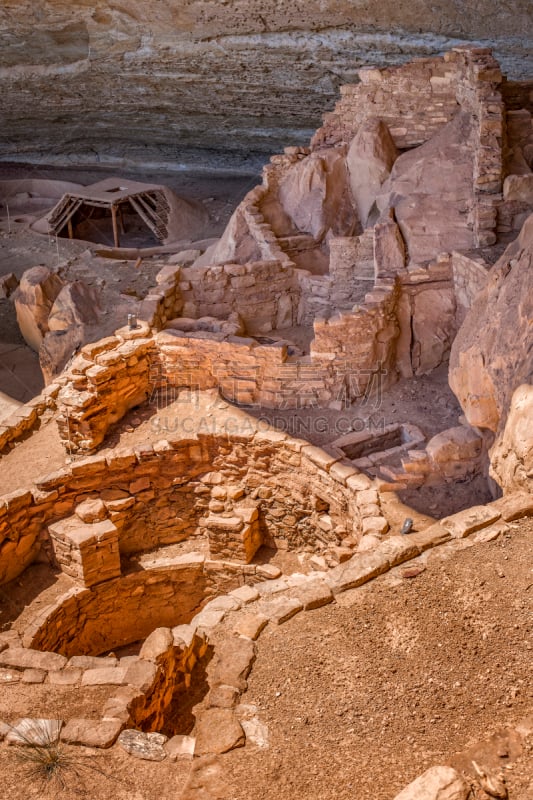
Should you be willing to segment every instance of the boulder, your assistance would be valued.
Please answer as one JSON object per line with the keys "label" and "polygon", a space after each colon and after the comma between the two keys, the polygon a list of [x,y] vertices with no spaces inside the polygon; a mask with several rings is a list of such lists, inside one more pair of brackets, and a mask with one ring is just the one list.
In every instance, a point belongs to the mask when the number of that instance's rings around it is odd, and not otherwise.
{"label": "boulder", "polygon": [[369,215],[381,190],[384,183],[390,175],[394,163],[399,154],[387,126],[382,120],[375,118],[369,118],[363,122],[351,143],[347,155],[346,162],[350,178],[351,189],[363,228],[369,224]]}
{"label": "boulder", "polygon": [[508,248],[492,269],[485,287],[475,299],[456,337],[451,350],[449,376],[450,385],[458,399],[470,425],[487,429],[496,434],[503,433],[514,392],[521,384],[533,384],[533,330],[531,324],[533,317],[533,214],[526,221],[518,238]]}
{"label": "boulder", "polygon": [[54,273],[45,266],[37,266],[28,270],[23,274],[18,289],[14,292],[13,297],[18,324],[22,335],[26,342],[33,350],[38,351],[42,343],[45,333],[49,330],[48,320],[52,306],[64,285],[62,280]]}
{"label": "boulder", "polygon": [[411,366],[416,375],[426,374],[448,360],[450,351],[456,330],[456,305],[453,288],[428,288],[414,293],[412,297],[411,320]]}
{"label": "boulder", "polygon": [[63,287],[57,296],[50,310],[48,321],[48,330],[53,331],[63,331],[73,326],[89,325],[97,322],[99,315],[99,303],[96,291],[82,281],[75,281]]}
{"label": "boulder", "polygon": [[528,174],[516,174],[510,175],[505,179],[504,186],[504,201],[518,201],[533,206],[533,173],[529,172]]}
{"label": "boulder", "polygon": [[397,795],[393,800],[467,800],[470,794],[470,788],[458,772],[451,767],[435,766],[430,768]]}
{"label": "boulder", "polygon": [[490,452],[491,467],[490,471],[491,475],[500,485],[506,493],[524,490],[531,492],[533,488],[533,386],[524,383],[516,389],[512,397],[504,430],[497,439]]}
{"label": "boulder", "polygon": [[195,260],[193,267],[230,263],[241,264],[260,260],[262,256],[261,251],[250,230],[241,204],[234,212],[222,236],[217,243],[208,248],[204,253]]}
{"label": "boulder", "polygon": [[42,343],[39,349],[39,361],[44,380],[46,385],[50,384],[63,370],[73,355],[85,342],[84,331],[84,327],[80,325],[74,325],[64,330],[48,331],[45,335]]}
{"label": "boulder", "polygon": [[317,242],[324,240],[329,233],[335,236],[349,236],[360,230],[360,223],[351,198],[351,191],[344,150],[340,149],[331,149],[326,151],[316,152],[292,165],[281,182],[278,193],[278,199],[283,209],[299,231],[311,234]]}
{"label": "boulder", "polygon": [[482,446],[482,438],[477,432],[470,428],[465,426],[458,426],[446,430],[434,436],[428,443],[426,450],[432,461],[436,464],[440,464],[454,461],[467,460],[477,458],[480,454]]}
{"label": "boulder", "polygon": [[376,275],[380,278],[387,277],[393,277],[397,274],[405,270],[406,262],[406,255],[405,244],[398,226],[393,220],[386,220],[375,225],[374,230],[374,259]]}
{"label": "boulder", "polygon": [[383,191],[376,202],[381,213],[393,209],[408,249],[411,262],[420,263],[430,261],[443,252],[470,250],[476,245],[469,215],[473,207],[471,120],[468,114],[462,112],[424,144],[400,155],[395,162],[390,176],[383,186]]}
{"label": "boulder", "polygon": [[100,308],[97,292],[82,281],[75,281],[64,286],[58,294],[50,310],[47,323],[48,330],[45,334],[39,350],[39,361],[46,385],[52,382],[63,370],[72,356],[87,339],[86,327],[97,325],[99,318]]}

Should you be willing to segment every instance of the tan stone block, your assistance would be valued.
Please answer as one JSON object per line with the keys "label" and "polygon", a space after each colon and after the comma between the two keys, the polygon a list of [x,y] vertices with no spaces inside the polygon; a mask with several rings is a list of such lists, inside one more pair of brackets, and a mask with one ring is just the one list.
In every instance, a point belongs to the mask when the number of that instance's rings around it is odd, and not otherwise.
{"label": "tan stone block", "polygon": [[518,493],[505,496],[490,504],[489,507],[499,511],[503,519],[507,522],[529,516],[533,516],[533,494],[521,493]]}
{"label": "tan stone block", "polygon": [[106,719],[100,720],[76,718],[69,720],[61,732],[61,741],[70,744],[77,744],[86,747],[96,747],[107,748],[114,744],[123,726],[122,721],[115,719]]}
{"label": "tan stone block", "polygon": [[242,613],[237,615],[233,624],[233,628],[234,632],[241,636],[247,637],[255,641],[269,621],[267,617],[261,614]]}
{"label": "tan stone block", "polygon": [[157,667],[153,662],[140,659],[138,659],[127,667],[124,678],[124,683],[134,686],[141,690],[146,695],[154,685],[158,672]]}
{"label": "tan stone block", "polygon": [[203,712],[197,721],[195,730],[196,734],[196,755],[202,755],[223,753],[245,744],[245,737],[243,729],[230,709],[212,708]]}
{"label": "tan stone block", "polygon": [[50,671],[48,674],[49,683],[56,686],[76,686],[80,683],[83,672],[81,669],[67,667],[63,670],[55,671]]}
{"label": "tan stone block", "polygon": [[270,621],[275,624],[280,625],[289,620],[303,609],[303,604],[299,599],[291,597],[283,597],[273,599],[269,601],[263,601],[260,605],[260,612],[267,616]]}
{"label": "tan stone block", "polygon": [[373,551],[368,553],[356,554],[348,561],[327,573],[325,579],[335,595],[336,594],[360,586],[372,579],[385,572],[389,569],[389,561],[386,555]]}
{"label": "tan stone block", "polygon": [[449,531],[453,538],[463,538],[476,531],[488,526],[499,519],[501,515],[499,511],[489,506],[475,506],[443,519],[440,521],[440,525],[444,528]]}
{"label": "tan stone block", "polygon": [[81,685],[84,686],[111,685],[120,685],[124,683],[126,673],[127,669],[123,667],[116,667],[112,668],[102,668],[86,670],[83,675]]}
{"label": "tan stone block", "polygon": [[67,658],[62,655],[50,652],[43,652],[27,648],[17,647],[10,647],[0,654],[0,667],[15,667],[21,669],[27,668],[45,670],[61,670],[67,663]]}
{"label": "tan stone block", "polygon": [[362,531],[363,535],[371,534],[375,534],[379,535],[384,534],[388,531],[389,527],[388,521],[382,516],[375,516],[373,517],[367,517],[362,520]]}
{"label": "tan stone block", "polygon": [[234,597],[240,602],[245,605],[255,601],[259,598],[259,593],[255,587],[245,584],[236,589],[232,590],[229,594]]}
{"label": "tan stone block", "polygon": [[290,595],[298,600],[302,603],[304,610],[310,610],[318,608],[333,602],[333,595],[331,589],[325,582],[318,580],[313,580],[305,583],[298,587],[291,590]]}
{"label": "tan stone block", "polygon": [[169,760],[174,761],[185,759],[192,759],[195,753],[196,740],[195,737],[182,735],[176,735],[167,741],[164,746],[168,754]]}
{"label": "tan stone block", "polygon": [[234,708],[238,703],[240,696],[239,690],[231,686],[220,685],[211,689],[208,698],[208,703],[210,707],[227,708]]}
{"label": "tan stone block", "polygon": [[37,669],[26,669],[22,674],[22,682],[30,684],[41,684],[44,682],[47,673],[45,671]]}
{"label": "tan stone block", "polygon": [[140,658],[148,660],[158,660],[165,656],[174,646],[173,631],[169,628],[160,627],[153,631],[145,641],[140,651]]}

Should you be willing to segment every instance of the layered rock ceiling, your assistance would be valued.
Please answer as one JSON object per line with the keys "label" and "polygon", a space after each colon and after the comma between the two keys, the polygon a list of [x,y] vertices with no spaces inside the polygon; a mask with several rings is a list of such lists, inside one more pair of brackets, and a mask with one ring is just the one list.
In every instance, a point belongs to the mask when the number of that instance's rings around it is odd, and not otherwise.
{"label": "layered rock ceiling", "polygon": [[4,98],[9,98],[0,135],[0,156],[5,159],[67,162],[118,160],[172,164],[207,162],[206,151],[211,151],[212,164],[254,167],[261,159],[260,153],[272,153],[287,144],[304,144],[316,127],[324,110],[333,105],[340,84],[355,81],[357,68],[364,64],[397,64],[416,56],[441,52],[456,44],[473,41],[493,47],[505,73],[515,80],[532,73],[533,63],[529,0],[452,0],[436,0],[432,5],[419,0],[373,3],[350,0],[296,0],[292,3],[269,0],[239,0],[212,2],[208,0],[167,0],[155,3],[143,0],[70,3],[65,0],[5,0],[0,11],[0,68]]}

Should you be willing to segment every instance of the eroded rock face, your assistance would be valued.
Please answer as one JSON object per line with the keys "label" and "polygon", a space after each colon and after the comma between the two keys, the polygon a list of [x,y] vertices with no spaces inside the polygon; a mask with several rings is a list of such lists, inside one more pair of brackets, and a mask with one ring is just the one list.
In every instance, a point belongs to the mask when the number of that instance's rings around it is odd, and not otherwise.
{"label": "eroded rock face", "polygon": [[511,244],[492,270],[486,288],[480,292],[458,333],[452,347],[449,376],[450,385],[458,399],[470,424],[497,433],[503,431],[514,391],[520,384],[533,384],[533,332],[531,326],[533,315],[532,265],[533,261],[533,214],[526,222],[517,240]]}
{"label": "eroded rock face", "polygon": [[279,201],[284,211],[293,222],[298,231],[310,233],[316,241],[322,241],[328,235],[344,236],[352,235],[358,226],[358,219],[351,200],[344,152],[340,150],[331,150],[319,153],[314,153],[291,168],[279,187]]}
{"label": "eroded rock face", "polygon": [[24,154],[50,159],[96,161],[103,156],[170,163],[188,161],[187,151],[209,150],[235,155],[231,163],[240,167],[250,151],[274,152],[289,142],[304,142],[316,126],[324,109],[332,105],[340,84],[353,81],[357,67],[370,63],[392,64],[441,51],[470,40],[493,45],[505,72],[515,78],[532,74],[530,0],[512,0],[507,5],[494,0],[460,0],[454,3],[391,2],[364,4],[350,0],[282,0],[237,0],[228,4],[206,0],[171,0],[156,4],[143,0],[119,4],[104,0],[98,3],[70,3],[65,0],[8,1],[0,8],[0,60],[5,108],[0,150],[5,156]]}
{"label": "eroded rock face", "polygon": [[513,395],[504,431],[498,439],[491,451],[491,474],[506,492],[515,492],[522,489],[531,492],[533,485],[533,386],[525,384],[518,387]]}
{"label": "eroded rock face", "polygon": [[411,262],[422,263],[433,259],[436,253],[454,250],[468,250],[476,245],[472,230],[465,226],[465,217],[472,213],[474,203],[471,128],[471,121],[468,114],[460,111],[455,118],[426,143],[403,154],[395,162],[390,176],[377,200],[380,210],[394,209],[395,216],[407,246]]}
{"label": "eroded rock face", "polygon": [[384,183],[390,175],[394,163],[399,154],[386,125],[383,121],[375,118],[370,118],[363,124],[351,143],[346,160],[350,176],[351,189],[363,228],[367,225],[369,214]]}
{"label": "eroded rock face", "polygon": [[18,324],[22,335],[27,343],[33,350],[38,351],[48,330],[48,320],[51,309],[64,284],[60,278],[46,267],[38,266],[26,271],[22,277],[20,284],[13,296]]}

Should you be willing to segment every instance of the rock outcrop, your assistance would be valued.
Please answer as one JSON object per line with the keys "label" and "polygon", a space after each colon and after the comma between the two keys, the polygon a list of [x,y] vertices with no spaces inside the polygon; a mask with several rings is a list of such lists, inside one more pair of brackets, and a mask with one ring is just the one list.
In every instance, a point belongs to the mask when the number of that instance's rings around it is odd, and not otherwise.
{"label": "rock outcrop", "polygon": [[383,187],[383,193],[376,201],[381,211],[394,207],[395,216],[407,245],[411,261],[418,263],[429,261],[437,253],[455,250],[463,251],[472,248],[475,243],[472,227],[465,225],[465,219],[473,216],[474,195],[473,191],[472,134],[471,116],[461,111],[456,117],[426,143],[403,154],[395,161],[390,177]]}
{"label": "rock outcrop", "polygon": [[390,175],[394,163],[399,154],[387,126],[382,120],[372,117],[364,122],[350,145],[346,161],[350,176],[351,189],[363,228],[369,223],[369,214],[385,182]]}
{"label": "rock outcrop", "polygon": [[340,84],[353,81],[358,67],[367,63],[395,64],[444,51],[457,44],[476,41],[493,47],[505,70],[514,80],[532,73],[530,2],[519,0],[504,4],[494,0],[465,0],[444,4],[382,2],[365,4],[351,0],[298,0],[292,3],[257,0],[219,3],[208,0],[156,3],[134,0],[124,5],[103,0],[96,4],[67,2],[63,0],[9,1],[0,8],[0,66],[5,107],[0,153],[9,158],[34,158],[65,163],[98,161],[188,163],[195,158],[249,168],[254,153],[275,152],[288,142],[304,143],[317,124],[324,109],[332,105]]}
{"label": "rock outcrop", "polygon": [[533,313],[532,261],[533,257],[533,214],[526,222],[517,240],[510,245],[491,271],[487,285],[476,298],[457,335],[451,350],[449,380],[470,424],[496,433],[503,431],[514,391],[522,384],[531,384],[533,380],[533,332],[531,328]]}
{"label": "rock outcrop", "polygon": [[298,231],[309,233],[317,242],[322,241],[329,235],[344,236],[351,236],[358,227],[358,220],[351,198],[345,159],[345,154],[342,150],[332,149],[324,152],[311,153],[308,158],[298,162],[291,167],[279,186],[278,198],[283,210]]}
{"label": "rock outcrop", "polygon": [[27,343],[33,350],[38,351],[48,330],[48,320],[52,307],[64,284],[62,280],[54,273],[44,266],[38,266],[26,271],[22,277],[18,289],[14,292],[13,297],[18,323],[21,333]]}
{"label": "rock outcrop", "polygon": [[512,397],[505,427],[491,451],[491,475],[507,493],[525,489],[529,494],[533,488],[533,385],[523,384],[517,388]]}
{"label": "rock outcrop", "polygon": [[467,800],[470,794],[470,788],[457,771],[450,767],[436,766],[429,769],[397,795],[395,800]]}

